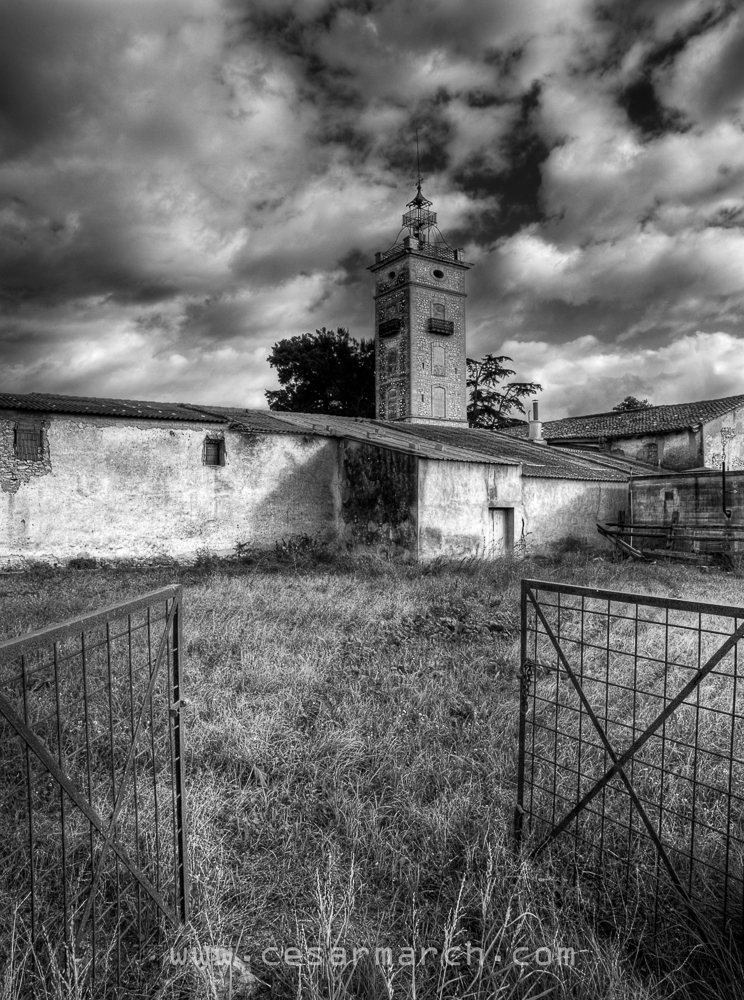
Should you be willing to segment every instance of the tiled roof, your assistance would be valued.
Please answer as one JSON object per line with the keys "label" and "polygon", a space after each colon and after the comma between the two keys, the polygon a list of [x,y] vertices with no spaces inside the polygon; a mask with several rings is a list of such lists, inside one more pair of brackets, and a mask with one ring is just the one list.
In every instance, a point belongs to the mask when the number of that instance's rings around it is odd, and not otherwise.
{"label": "tiled roof", "polygon": [[491,450],[480,449],[475,441],[465,443],[432,438],[423,435],[418,438],[407,433],[408,425],[380,421],[369,419],[317,414],[306,414],[272,411],[272,416],[285,421],[299,432],[346,438],[364,443],[371,443],[395,450],[435,459],[508,465],[519,464],[522,460],[498,454]]}
{"label": "tiled roof", "polygon": [[205,405],[118,400],[31,393],[27,394],[0,394],[0,408],[75,414],[206,422],[227,424],[236,429],[256,433],[302,434],[346,438],[432,459],[507,465],[522,464],[523,476],[606,481],[625,481],[632,469],[648,474],[653,470],[640,464],[604,455],[586,455],[575,450],[553,448],[522,441],[506,433],[463,427],[393,423],[369,419],[316,414],[305,414]]}
{"label": "tiled roof", "polygon": [[297,429],[289,426],[287,422],[277,418],[271,411],[247,409],[236,407],[213,406],[208,404],[204,405],[180,404],[189,409],[205,413],[228,423],[232,429],[258,433],[298,434]]}
{"label": "tiled roof", "polygon": [[617,454],[612,454],[600,450],[576,448],[560,445],[560,451],[584,461],[605,467],[616,469],[630,475],[659,475],[658,466]]}
{"label": "tiled roof", "polygon": [[177,403],[167,403],[71,396],[39,393],[22,394],[2,393],[0,397],[0,408],[37,411],[136,418],[218,422],[223,422],[224,418],[212,414],[199,408]]}
{"label": "tiled roof", "polygon": [[[744,395],[688,403],[656,406],[628,411],[613,411],[542,422],[542,436],[548,440],[563,440],[605,437],[610,438],[668,432],[688,429],[744,406]],[[502,432],[512,437],[526,438],[528,433],[528,425],[522,425],[504,428]]]}
{"label": "tiled roof", "polygon": [[287,413],[231,407],[177,403],[166,403],[33,393],[27,394],[0,393],[0,408],[66,414],[192,421],[227,424],[235,429],[256,433],[299,434],[313,434],[329,437],[343,437],[366,442],[373,442],[392,449],[441,460],[454,460],[495,464],[513,464],[513,460],[488,453],[479,453],[472,447],[464,449],[437,442],[413,440],[395,428],[389,429],[377,421],[329,415]]}
{"label": "tiled roof", "polygon": [[453,446],[484,452],[507,462],[520,462],[523,466],[523,476],[530,478],[552,478],[605,481],[626,481],[629,473],[624,469],[598,462],[593,459],[588,460],[575,453],[569,455],[566,450],[519,440],[502,433],[484,429],[460,428],[433,425],[395,424],[402,432],[431,440],[445,442]]}

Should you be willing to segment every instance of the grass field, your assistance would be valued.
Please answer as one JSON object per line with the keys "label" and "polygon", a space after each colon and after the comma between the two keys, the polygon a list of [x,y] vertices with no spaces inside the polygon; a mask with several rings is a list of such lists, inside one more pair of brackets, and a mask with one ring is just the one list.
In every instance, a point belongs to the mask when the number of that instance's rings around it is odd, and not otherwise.
{"label": "grass field", "polygon": [[[581,552],[538,561],[401,566],[378,559],[293,551],[240,566],[208,562],[191,569],[135,570],[49,570],[0,576],[1,638],[8,638],[172,582],[183,582],[186,654],[188,782],[193,925],[173,946],[176,956],[210,948],[234,948],[251,963],[234,963],[230,977],[219,963],[171,965],[167,957],[149,995],[162,997],[441,998],[582,998],[732,997],[744,995],[744,988],[703,974],[688,949],[655,968],[652,955],[629,951],[626,939],[595,926],[590,899],[558,893],[548,866],[531,866],[514,855],[510,837],[515,797],[519,651],[519,580],[528,577],[733,604],[744,603],[740,576],[686,568],[617,563]],[[16,998],[20,945],[0,987],[1,1000]],[[73,986],[48,981],[48,996],[75,996]],[[390,961],[374,959],[374,948],[390,948]],[[458,947],[449,966],[440,961],[444,949]]]}

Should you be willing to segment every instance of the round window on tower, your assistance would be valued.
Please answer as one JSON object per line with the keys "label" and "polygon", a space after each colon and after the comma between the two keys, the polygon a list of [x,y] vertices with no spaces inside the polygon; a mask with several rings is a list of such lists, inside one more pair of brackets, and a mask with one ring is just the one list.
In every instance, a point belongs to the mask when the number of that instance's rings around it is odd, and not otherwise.
{"label": "round window on tower", "polygon": [[432,269],[432,275],[437,279],[441,279],[445,277],[444,272],[440,269]]}
{"label": "round window on tower", "polygon": [[393,270],[388,273],[388,277],[391,281],[392,280],[396,277],[396,272]]}

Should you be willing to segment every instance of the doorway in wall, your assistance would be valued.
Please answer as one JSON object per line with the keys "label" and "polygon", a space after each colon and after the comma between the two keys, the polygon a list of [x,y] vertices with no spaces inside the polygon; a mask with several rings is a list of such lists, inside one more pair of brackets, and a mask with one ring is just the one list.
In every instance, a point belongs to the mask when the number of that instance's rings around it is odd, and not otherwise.
{"label": "doorway in wall", "polygon": [[488,511],[489,516],[486,554],[488,558],[498,558],[511,553],[514,543],[514,508],[492,507]]}

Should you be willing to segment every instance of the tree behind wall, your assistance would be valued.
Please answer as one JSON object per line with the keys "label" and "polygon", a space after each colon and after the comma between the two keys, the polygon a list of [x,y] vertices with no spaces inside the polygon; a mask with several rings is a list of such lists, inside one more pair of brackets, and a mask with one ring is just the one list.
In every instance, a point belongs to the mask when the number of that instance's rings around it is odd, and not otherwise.
{"label": "tree behind wall", "polygon": [[640,400],[632,396],[626,396],[620,403],[612,407],[612,411],[622,411],[620,412],[649,408],[653,406],[647,399]]}
{"label": "tree behind wall", "polygon": [[282,388],[265,392],[270,409],[279,411],[317,413],[375,418],[375,357],[373,340],[357,340],[351,338],[347,329],[339,328],[334,332],[323,327],[314,334],[307,333],[282,340],[275,344],[267,360],[277,371],[278,380]]}
{"label": "tree behind wall", "polygon": [[517,423],[512,414],[514,410],[525,413],[521,399],[543,390],[541,384],[530,382],[514,382],[502,384],[504,379],[515,374],[514,370],[503,367],[503,362],[513,360],[507,356],[497,356],[489,354],[479,361],[467,358],[468,422],[470,427],[496,429]]}

